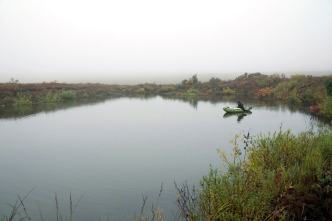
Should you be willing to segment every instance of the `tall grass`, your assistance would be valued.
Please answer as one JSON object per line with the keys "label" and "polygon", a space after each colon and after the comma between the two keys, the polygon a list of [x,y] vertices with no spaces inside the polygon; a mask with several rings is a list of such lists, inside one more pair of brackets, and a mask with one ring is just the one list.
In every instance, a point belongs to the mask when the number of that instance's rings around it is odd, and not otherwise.
{"label": "tall grass", "polygon": [[[29,215],[25,205],[24,201],[31,193],[35,188],[32,188],[22,199],[18,194],[18,198],[16,201],[14,205],[7,203],[11,208],[11,211],[9,215],[3,215],[3,216],[0,220],[1,221],[12,221],[17,220],[21,221],[26,220],[32,220],[32,219]],[[73,202],[72,195],[70,192],[69,199],[69,217],[63,215],[60,210],[59,207],[59,203],[58,198],[56,192],[55,195],[55,216],[57,221],[72,221],[75,211],[84,195],[83,193],[74,205]],[[40,220],[43,221],[45,220],[41,210],[40,208],[39,211]]]}
{"label": "tall grass", "polygon": [[[143,196],[142,206],[138,215],[134,211],[133,216],[126,216],[127,220],[142,221],[163,221],[164,210],[159,207],[159,202],[161,195],[163,191],[163,184],[162,182],[158,196],[155,202],[151,204],[151,208],[147,208],[147,200],[148,196]],[[36,216],[32,219],[25,205],[24,201],[31,193],[36,188],[32,188],[23,198],[18,195],[15,204],[11,204],[7,203],[7,205],[11,207],[9,214],[4,214],[0,216],[0,221],[16,221],[35,220]],[[69,195],[69,205],[66,211],[60,209],[59,200],[57,195],[55,192],[54,200],[55,204],[54,211],[53,215],[50,216],[57,221],[67,221],[78,220],[74,215],[76,214],[76,210],[85,194],[81,195],[75,203],[73,199],[71,192]],[[42,221],[46,220],[43,215],[41,208],[39,206],[39,220]],[[109,221],[111,219],[109,214],[105,221]],[[96,217],[95,221],[96,220],[103,220],[100,218]]]}
{"label": "tall grass", "polygon": [[[186,209],[180,208],[187,219],[192,220],[332,220],[332,174],[331,170],[332,154],[332,134],[330,129],[323,129],[316,133],[304,132],[296,136],[289,131],[280,131],[276,133],[265,135],[261,134],[252,138],[249,133],[241,138],[236,134],[232,143],[234,148],[230,157],[222,150],[218,151],[227,169],[226,171],[211,168],[210,172],[201,180],[199,193],[197,201],[191,200],[191,207]],[[180,191],[178,197],[183,198]]]}

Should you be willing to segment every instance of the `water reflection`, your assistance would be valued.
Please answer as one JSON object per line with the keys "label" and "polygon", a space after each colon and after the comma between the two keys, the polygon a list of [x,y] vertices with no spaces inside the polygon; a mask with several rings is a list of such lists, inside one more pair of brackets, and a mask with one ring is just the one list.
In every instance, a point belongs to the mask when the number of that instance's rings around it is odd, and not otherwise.
{"label": "water reflection", "polygon": [[[293,113],[299,112],[300,113],[308,114],[308,110],[304,107],[296,105],[289,105],[284,103],[280,101],[270,100],[259,100],[246,97],[216,97],[189,97],[179,98],[168,96],[141,95],[137,96],[126,97],[126,98],[133,99],[147,100],[154,99],[160,97],[164,100],[180,101],[184,103],[188,104],[192,107],[197,110],[199,103],[204,102],[217,105],[218,104],[227,102],[231,107],[237,104],[237,100],[241,100],[245,106],[252,106],[256,110],[258,107],[261,110],[279,112],[285,112],[289,111]],[[42,112],[46,113],[50,112],[54,112],[60,110],[68,109],[81,106],[92,105],[105,102],[109,100],[119,99],[124,97],[114,97],[109,99],[89,100],[77,101],[61,103],[42,104],[22,106],[10,107],[0,106],[0,119],[18,119],[36,115],[37,113]],[[241,114],[225,114],[223,118],[227,118],[232,116],[236,116],[239,124],[244,118],[252,113],[243,113]],[[317,117],[312,120],[317,122]]]}
{"label": "water reflection", "polygon": [[[229,102],[234,102],[235,105],[236,103],[236,98],[234,97],[187,97],[181,98],[169,96],[161,96],[162,99],[165,100],[181,101],[182,102],[188,104],[195,109],[199,108],[198,107],[198,104],[204,102],[214,104],[216,104],[228,101]],[[229,99],[232,98],[232,100]]]}
{"label": "water reflection", "polygon": [[252,114],[252,112],[248,112],[244,113],[225,113],[223,116],[223,118],[236,117],[237,115],[237,123],[240,123],[241,120],[243,120],[243,118],[247,116]]}
{"label": "water reflection", "polygon": [[81,106],[92,105],[104,102],[107,100],[89,100],[87,101],[69,101],[62,103],[36,104],[38,105],[24,105],[9,107],[0,107],[0,119],[19,119],[28,117],[33,116],[41,112],[47,113],[50,112],[55,112],[55,111],[68,109]]}

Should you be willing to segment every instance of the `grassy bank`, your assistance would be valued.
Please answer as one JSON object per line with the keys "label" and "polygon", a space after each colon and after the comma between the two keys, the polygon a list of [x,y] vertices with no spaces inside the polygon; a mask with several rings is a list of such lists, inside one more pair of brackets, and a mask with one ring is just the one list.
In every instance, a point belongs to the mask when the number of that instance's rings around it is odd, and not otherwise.
{"label": "grassy bank", "polygon": [[322,130],[318,133],[304,132],[296,136],[289,131],[281,131],[268,136],[262,135],[255,137],[250,137],[249,133],[243,136],[236,135],[233,141],[233,151],[230,157],[220,148],[219,153],[227,169],[223,171],[213,168],[201,181],[201,187],[199,191],[185,191],[187,187],[180,188],[177,202],[183,216],[193,220],[332,220],[332,135],[330,130]]}

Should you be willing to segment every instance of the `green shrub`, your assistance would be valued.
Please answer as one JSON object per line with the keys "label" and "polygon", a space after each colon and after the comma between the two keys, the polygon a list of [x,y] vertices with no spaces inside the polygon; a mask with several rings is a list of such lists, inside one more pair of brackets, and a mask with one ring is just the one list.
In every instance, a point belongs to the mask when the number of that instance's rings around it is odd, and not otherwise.
{"label": "green shrub", "polygon": [[60,94],[60,97],[62,101],[67,101],[74,100],[76,97],[76,93],[74,91],[70,90],[64,90],[66,91],[62,91]]}
{"label": "green shrub", "polygon": [[196,96],[199,92],[199,90],[191,88],[187,90],[186,95],[187,96]]}
{"label": "green shrub", "polygon": [[313,92],[314,90],[313,99],[314,99],[316,103],[320,103],[324,102],[324,101],[326,97],[326,90],[324,86],[323,85],[319,85],[315,87],[314,86]]}
{"label": "green shrub", "polygon": [[279,99],[283,100],[287,100],[287,98],[288,98],[295,87],[297,83],[297,81],[296,80],[293,80],[289,81],[284,81],[278,84],[272,91],[276,98]]}
{"label": "green shrub", "polygon": [[53,103],[60,102],[61,100],[60,94],[58,93],[54,93],[51,91],[49,91],[45,94],[43,94],[38,97],[38,102],[41,103]]}
{"label": "green shrub", "polygon": [[221,79],[217,78],[211,77],[209,81],[211,83],[216,83],[221,82]]}
{"label": "green shrub", "polygon": [[228,87],[224,88],[222,90],[222,95],[235,95],[236,94],[235,90],[233,90]]}
{"label": "green shrub", "polygon": [[329,81],[326,85],[327,94],[330,96],[332,96],[332,80],[330,83]]}
{"label": "green shrub", "polygon": [[323,107],[320,113],[323,117],[330,120],[332,124],[332,97],[330,96],[325,98],[323,103]]}
{"label": "green shrub", "polygon": [[291,92],[291,94],[287,97],[286,101],[290,104],[294,105],[298,105],[302,103],[302,102],[297,96],[296,91],[295,91]]}
{"label": "green shrub", "polygon": [[300,100],[305,104],[312,103],[314,99],[314,94],[311,89],[306,89],[300,96]]}
{"label": "green shrub", "polygon": [[88,99],[90,97],[88,93],[86,92],[81,96],[85,99]]}
{"label": "green shrub", "polygon": [[197,74],[193,75],[189,80],[189,81],[191,84],[195,84],[199,82],[198,81]]}
{"label": "green shrub", "polygon": [[186,79],[182,81],[182,85],[191,85],[199,83],[198,82],[197,74],[194,75],[190,78],[187,80]]}
{"label": "green shrub", "polygon": [[160,91],[164,93],[171,92],[172,92],[176,90],[176,86],[174,85],[165,85],[163,86],[162,86],[160,90],[162,90]]}
{"label": "green shrub", "polygon": [[279,74],[271,74],[273,75],[269,75],[267,79],[268,84],[270,85],[280,82],[281,78]]}
{"label": "green shrub", "polygon": [[306,79],[306,75],[302,74],[293,74],[292,76],[291,74],[291,79],[294,80],[298,81],[302,81]]}
{"label": "green shrub", "polygon": [[146,92],[150,92],[153,91],[154,88],[153,85],[146,83],[145,85],[144,83],[144,88]]}
{"label": "green shrub", "polygon": [[257,77],[258,75],[258,77],[262,76],[266,76],[267,75],[263,75],[263,74],[259,72],[254,72],[256,73],[252,73],[248,74],[248,77]]}
{"label": "green shrub", "polygon": [[141,88],[140,88],[135,92],[138,93],[145,93],[145,88],[143,87]]}
{"label": "green shrub", "polygon": [[258,78],[260,79],[256,79],[256,81],[257,85],[261,88],[265,88],[267,85],[267,83],[265,79],[264,79]]}
{"label": "green shrub", "polygon": [[2,100],[2,104],[5,105],[9,105],[13,103],[13,98],[9,96],[7,96]]}
{"label": "green shrub", "polygon": [[18,92],[15,98],[14,99],[13,104],[14,106],[27,105],[31,105],[32,103],[31,99],[31,95],[26,93]]}
{"label": "green shrub", "polygon": [[[318,133],[304,132],[296,136],[289,131],[284,132],[281,130],[277,133],[266,135],[259,134],[255,139],[246,134],[242,140],[237,134],[233,141],[233,150],[230,158],[223,150],[218,150],[227,170],[223,172],[216,169],[210,169],[210,173],[202,178],[198,201],[187,215],[193,220],[303,220],[327,220],[329,216],[327,212],[332,199],[332,176],[331,172],[332,156],[332,134],[330,129],[322,129]],[[300,200],[308,199],[305,204]],[[244,143],[243,149],[239,146]],[[317,204],[318,198],[321,204]]]}

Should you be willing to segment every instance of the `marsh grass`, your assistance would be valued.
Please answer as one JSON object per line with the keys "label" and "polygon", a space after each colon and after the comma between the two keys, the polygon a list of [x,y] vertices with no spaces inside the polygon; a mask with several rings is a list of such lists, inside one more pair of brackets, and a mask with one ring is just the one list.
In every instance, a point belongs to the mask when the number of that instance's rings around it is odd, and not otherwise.
{"label": "marsh grass", "polygon": [[226,168],[225,171],[211,168],[209,173],[201,181],[197,199],[193,199],[193,194],[188,198],[188,189],[179,188],[178,201],[184,203],[179,203],[179,209],[186,220],[332,220],[332,175],[331,171],[332,153],[332,137],[330,129],[321,129],[318,133],[304,132],[296,136],[288,130],[284,132],[281,128],[280,131],[273,134],[263,135],[263,134],[253,137],[248,134],[241,137],[237,133],[232,141],[233,150],[230,156],[222,150],[217,150]]}
{"label": "marsh grass", "polygon": [[[57,221],[61,221],[65,220],[72,221],[74,213],[75,213],[77,206],[78,208],[79,203],[85,194],[82,194],[73,207],[73,204],[72,195],[70,192],[69,199],[69,219],[63,217],[59,209],[59,204],[57,195],[55,192],[55,197],[56,215],[56,219]],[[40,212],[40,216],[42,217],[42,215]]]}
{"label": "marsh grass", "polygon": [[[147,204],[147,200],[148,196],[146,196],[142,195],[142,206],[140,210],[138,217],[135,212],[133,220],[138,221],[150,221],[148,220],[155,221],[164,221],[163,215],[164,211],[164,210],[159,207],[159,201],[163,191],[163,184],[162,182],[159,193],[155,202],[151,204],[151,208],[148,210],[146,210]],[[130,217],[127,218],[131,219]]]}
{"label": "marsh grass", "polygon": [[[8,207],[9,205],[11,209],[9,216],[5,215],[0,219],[0,221],[12,221],[17,220],[21,221],[26,220],[31,220],[33,219],[29,216],[28,211],[25,205],[24,200],[32,193],[35,188],[34,186],[22,199],[22,197],[18,195],[16,201],[14,205],[7,203]],[[70,192],[69,199],[69,217],[63,217],[63,216],[59,208],[59,203],[58,198],[56,192],[55,195],[55,206],[56,220],[59,221],[71,221],[73,220],[73,216],[77,207],[78,207],[79,203],[85,194],[82,194],[78,200],[74,203],[72,198],[72,194]],[[41,221],[45,221],[41,208],[39,206],[39,216]]]}
{"label": "marsh grass", "polygon": [[5,216],[0,220],[3,221],[13,221],[15,217],[19,217],[19,220],[31,220],[30,216],[28,214],[24,201],[30,194],[35,188],[34,186],[22,199],[18,194],[18,198],[16,201],[14,205],[8,203],[6,204],[12,208],[12,209],[9,216]]}
{"label": "marsh grass", "polygon": [[[137,216],[134,211],[133,217],[127,216],[127,220],[142,221],[163,221],[164,210],[159,207],[159,201],[163,191],[163,184],[162,182],[159,193],[155,202],[151,204],[149,209],[147,203],[148,196],[142,195],[142,205]],[[35,187],[29,191],[23,198],[18,195],[16,201],[14,205],[7,203],[7,204],[11,209],[9,215],[4,215],[0,217],[0,221],[12,221],[17,220],[21,221],[30,220],[34,220],[30,216],[24,202],[27,198],[33,191]],[[79,197],[77,201],[74,201],[71,192],[69,195],[69,203],[68,210],[64,209],[61,210],[60,201],[56,193],[55,192],[54,198],[55,206],[53,219],[57,221],[68,221],[77,220],[74,216],[79,205],[85,194],[83,194]],[[39,219],[42,221],[46,221],[43,214],[41,207],[39,207]],[[107,221],[111,220],[110,217],[110,213],[105,220]],[[100,219],[96,218],[96,220],[103,220],[105,219]]]}
{"label": "marsh grass", "polygon": [[198,197],[195,186],[192,187],[192,189],[189,187],[187,182],[184,183],[179,187],[175,181],[174,183],[175,187],[178,193],[177,198],[175,202],[179,210],[178,209],[178,214],[183,217],[187,219],[189,218],[195,220],[200,216],[200,211],[198,207]]}

